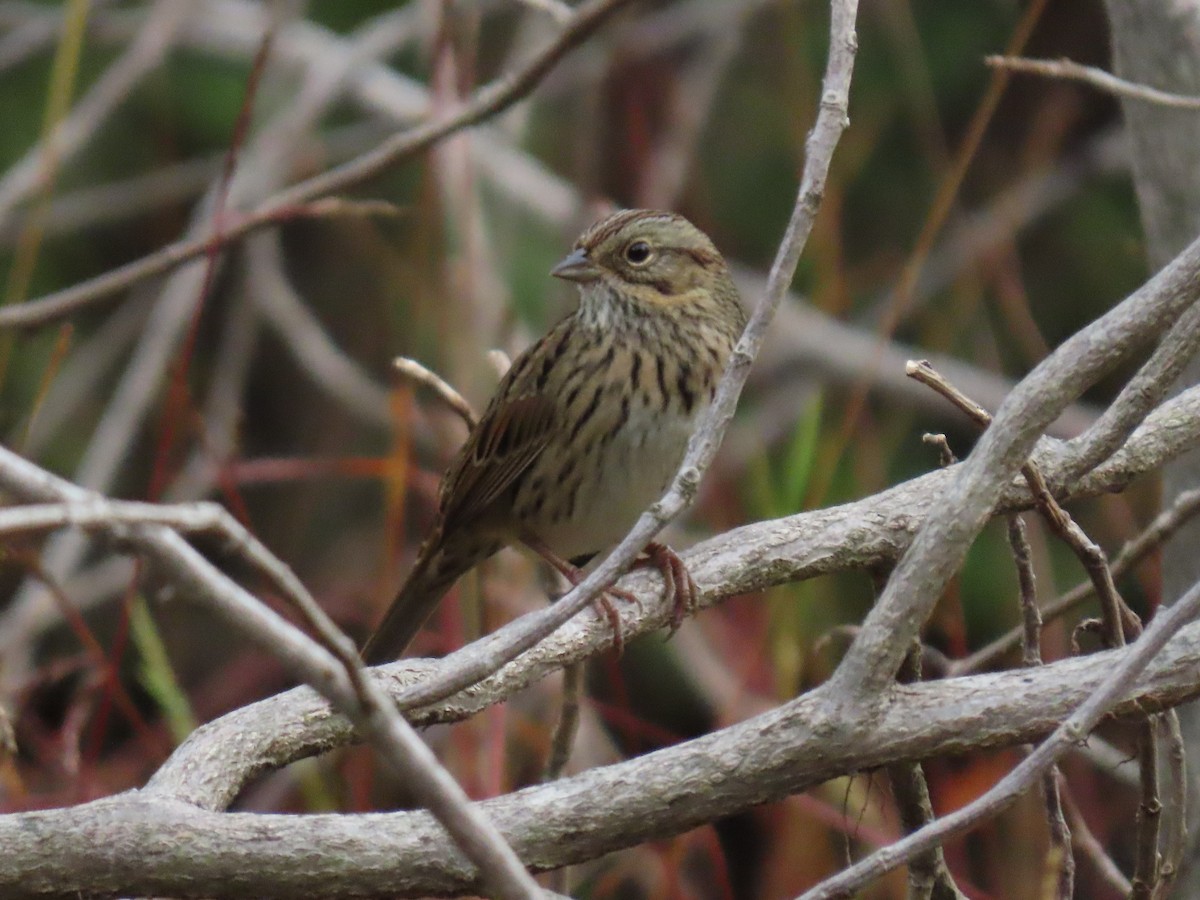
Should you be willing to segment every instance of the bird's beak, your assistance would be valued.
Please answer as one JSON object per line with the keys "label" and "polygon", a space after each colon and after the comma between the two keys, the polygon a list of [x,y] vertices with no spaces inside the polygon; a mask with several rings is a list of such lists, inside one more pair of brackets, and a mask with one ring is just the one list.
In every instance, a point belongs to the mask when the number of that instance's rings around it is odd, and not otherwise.
{"label": "bird's beak", "polygon": [[600,276],[600,271],[589,259],[585,251],[581,248],[574,250],[551,269],[550,274],[556,277],[579,283],[586,283],[596,281]]}

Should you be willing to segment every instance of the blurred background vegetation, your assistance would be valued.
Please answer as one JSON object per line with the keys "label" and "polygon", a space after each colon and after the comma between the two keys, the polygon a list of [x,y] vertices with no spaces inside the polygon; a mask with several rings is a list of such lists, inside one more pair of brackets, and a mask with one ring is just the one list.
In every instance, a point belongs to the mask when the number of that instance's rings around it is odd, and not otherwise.
{"label": "blurred background vegetation", "polygon": [[[353,196],[395,203],[398,215],[301,216],[198,265],[192,284],[160,277],[53,325],[1,335],[0,429],[6,443],[56,471],[123,498],[220,498],[302,577],[340,624],[362,637],[390,598],[430,520],[437,478],[463,433],[433,398],[390,374],[393,355],[415,356],[482,404],[497,376],[487,350],[517,351],[572,306],[574,295],[546,271],[606,205],[674,207],[706,230],[749,280],[767,269],[791,207],[825,62],[828,8],[821,0],[634,2],[512,111],[358,187]],[[938,466],[921,434],[944,431],[959,456],[968,454],[975,431],[933,397],[917,400],[882,353],[889,341],[958,359],[1002,386],[1147,276],[1116,103],[1084,87],[992,71],[983,57],[1005,52],[1107,65],[1108,34],[1101,5],[1091,0],[864,0],[850,120],[793,290],[856,341],[814,340],[803,318],[776,329],[698,507],[671,538],[676,547],[742,523],[861,497]],[[270,6],[243,0],[201,0],[173,28],[162,58],[123,94],[76,153],[38,156],[38,183],[0,209],[0,264],[6,304],[42,296],[152,252],[188,231],[203,194],[226,197],[226,215],[366,149],[430,111],[445,110],[551,37],[555,18],[535,3],[331,0]],[[100,552],[84,547],[64,570],[39,560],[41,541],[2,547],[0,637],[21,755],[4,765],[0,801],[7,810],[64,804],[139,785],[192,725],[288,685],[281,667],[185,604],[168,602],[148,573],[98,564]],[[670,644],[656,634],[592,665],[587,713],[573,764],[581,767],[655,748],[748,716],[825,678],[873,596],[866,575],[822,579],[729,600],[689,622]],[[579,869],[574,892],[584,897],[789,897],[899,831],[885,778],[864,775]],[[0,2],[0,171],[11,169],[112,70],[161,3]],[[556,710],[555,685],[429,738],[473,796],[489,796],[537,778]],[[1016,581],[1002,526],[986,530],[926,631],[930,646],[959,657],[1017,623]],[[952,868],[973,897],[1039,898],[1046,864],[1045,819],[1034,797],[947,848]],[[358,810],[385,806],[397,796],[365,751],[349,751],[264,780],[240,800],[241,809]],[[437,654],[545,600],[531,562],[512,552],[467,578],[434,619],[415,651]],[[1116,768],[1069,761],[1071,792],[1092,830],[1120,862],[1130,858],[1135,795]],[[984,791],[1017,757],[1012,751],[929,763],[935,808],[946,812]],[[1089,532],[1114,551],[1155,511],[1156,486],[1144,484],[1078,510]],[[280,125],[313,86],[311,73],[353,43],[361,53],[341,89],[289,132]],[[1041,592],[1048,599],[1083,578],[1072,557],[1030,523]],[[25,615],[43,577],[85,604],[93,646],[56,614]],[[1120,585],[1140,612],[1158,598],[1152,561]],[[1109,399],[1115,380],[1089,394],[1060,431],[1073,431]],[[1047,627],[1046,658],[1070,654],[1071,620]],[[1110,889],[1081,863],[1078,896],[1108,897]],[[875,886],[866,897],[903,897],[902,873]],[[174,326],[163,325],[171,289],[181,294]],[[283,24],[263,50],[271,10]],[[235,166],[234,189],[219,188],[224,166]]]}

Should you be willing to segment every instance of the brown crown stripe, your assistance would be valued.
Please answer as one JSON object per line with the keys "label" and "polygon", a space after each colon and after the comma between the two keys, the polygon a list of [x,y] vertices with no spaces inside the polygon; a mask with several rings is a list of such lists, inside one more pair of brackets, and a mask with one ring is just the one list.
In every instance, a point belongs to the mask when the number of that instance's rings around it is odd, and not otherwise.
{"label": "brown crown stripe", "polygon": [[682,221],[682,217],[676,214],[642,209],[634,209],[620,212],[594,225],[583,234],[576,243],[577,248],[590,250],[602,243],[634,221],[648,220],[658,220],[664,222]]}

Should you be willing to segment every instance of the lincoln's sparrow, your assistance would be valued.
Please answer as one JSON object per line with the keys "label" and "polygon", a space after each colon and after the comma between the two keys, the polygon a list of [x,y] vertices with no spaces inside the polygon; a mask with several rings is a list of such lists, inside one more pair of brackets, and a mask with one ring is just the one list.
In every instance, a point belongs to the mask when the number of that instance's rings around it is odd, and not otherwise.
{"label": "lincoln's sparrow", "polygon": [[[486,410],[442,480],[437,525],[421,548],[413,570],[362,655],[371,664],[397,657],[405,649],[448,588],[462,574],[507,544],[521,542],[563,560],[584,558],[619,541],[647,507],[660,497],[678,468],[697,419],[711,401],[726,361],[746,319],[725,261],[707,236],[682,217],[664,211],[620,211],[589,228],[551,274],[577,283],[582,298],[578,309],[512,362]],[[678,558],[662,545],[650,545],[650,558],[662,567],[677,604],[694,599],[694,586]]]}

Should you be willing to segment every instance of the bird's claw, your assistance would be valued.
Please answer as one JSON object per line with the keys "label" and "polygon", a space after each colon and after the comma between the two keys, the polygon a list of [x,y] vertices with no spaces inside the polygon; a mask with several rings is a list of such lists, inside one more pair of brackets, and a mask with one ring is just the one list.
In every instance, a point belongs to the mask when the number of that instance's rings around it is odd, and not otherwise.
{"label": "bird's claw", "polygon": [[664,598],[672,607],[669,636],[673,636],[680,626],[685,616],[694,612],[698,606],[699,590],[681,557],[667,545],[657,542],[650,542],[645,549],[646,557],[637,563],[638,568],[653,567],[661,573],[665,583]]}
{"label": "bird's claw", "polygon": [[[654,568],[662,574],[665,583],[664,598],[673,607],[670,622],[670,636],[677,631],[686,615],[695,611],[698,605],[699,590],[683,561],[673,549],[659,542],[650,542],[644,549],[644,556],[633,563],[633,568]],[[612,585],[591,602],[597,615],[608,620],[613,632],[613,645],[619,656],[623,651],[625,642],[619,613],[613,604],[613,598],[641,606],[637,595]],[[545,559],[575,587],[584,579],[584,573],[580,568],[556,555],[543,542],[532,536],[525,536],[524,542]]]}

